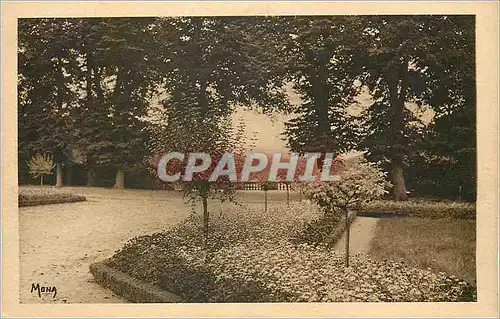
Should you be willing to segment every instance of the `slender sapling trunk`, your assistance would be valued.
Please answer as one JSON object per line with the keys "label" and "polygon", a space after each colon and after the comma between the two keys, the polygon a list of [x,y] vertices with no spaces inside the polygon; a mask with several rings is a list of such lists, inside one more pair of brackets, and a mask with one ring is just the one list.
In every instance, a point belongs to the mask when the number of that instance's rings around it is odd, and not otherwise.
{"label": "slender sapling trunk", "polygon": [[264,192],[265,192],[265,211],[267,214],[267,203],[268,205],[267,200],[267,187]]}
{"label": "slender sapling trunk", "polygon": [[345,216],[346,235],[345,250],[345,266],[348,267],[349,267],[349,254],[350,236],[350,230],[348,218],[348,209],[346,208],[344,208]]}
{"label": "slender sapling trunk", "polygon": [[208,248],[209,240],[209,217],[208,206],[207,197],[203,197],[202,201],[203,207],[203,225],[205,240],[205,247]]}
{"label": "slender sapling trunk", "polygon": [[290,201],[289,186],[291,185],[287,184],[286,183],[287,198],[287,206],[290,206]]}

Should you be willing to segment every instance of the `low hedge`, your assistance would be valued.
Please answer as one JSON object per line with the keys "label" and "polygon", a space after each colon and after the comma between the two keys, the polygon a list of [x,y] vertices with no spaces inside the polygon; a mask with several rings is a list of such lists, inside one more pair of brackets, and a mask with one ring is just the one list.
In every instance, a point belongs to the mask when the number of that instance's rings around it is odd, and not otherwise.
{"label": "low hedge", "polygon": [[413,199],[406,201],[398,201],[384,200],[374,201],[361,207],[356,211],[359,213],[382,213],[387,216],[391,214],[398,215],[404,215],[416,217],[435,218],[452,218],[475,219],[476,215],[476,205],[473,203],[460,202],[444,201],[434,201]]}
{"label": "low hedge", "polygon": [[18,203],[19,207],[43,205],[66,203],[85,201],[87,197],[83,196],[74,194],[67,192],[60,191],[56,189],[47,187],[49,188],[20,188],[18,196]]}
{"label": "low hedge", "polygon": [[89,270],[95,278],[96,282],[109,289],[131,302],[140,303],[176,303],[184,301],[180,297],[162,290],[152,285],[143,282],[137,279],[133,278],[122,272],[108,266],[108,260],[97,263],[94,263],[89,266]]}

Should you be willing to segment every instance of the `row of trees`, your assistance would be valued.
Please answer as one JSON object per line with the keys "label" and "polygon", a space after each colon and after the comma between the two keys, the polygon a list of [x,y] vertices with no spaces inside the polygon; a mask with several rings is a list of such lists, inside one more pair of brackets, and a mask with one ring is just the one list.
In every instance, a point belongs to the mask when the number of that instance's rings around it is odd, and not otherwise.
{"label": "row of trees", "polygon": [[[291,80],[296,91],[303,95],[305,102],[293,111],[299,116],[288,123],[287,130],[290,144],[294,150],[317,150],[318,146],[341,153],[354,148],[367,151],[371,160],[384,162],[386,170],[390,171],[394,187],[394,197],[398,200],[406,199],[406,186],[403,169],[419,161],[423,176],[428,176],[430,172],[422,172],[435,160],[451,159],[456,165],[454,171],[460,178],[448,182],[465,185],[475,190],[475,93],[474,18],[461,16],[374,16],[368,17],[344,17],[313,19],[302,18],[290,20],[291,27],[281,36],[288,39],[287,46],[283,47],[282,56],[290,56],[287,64],[292,66]],[[373,101],[358,116],[347,111],[362,91],[367,89]],[[408,106],[412,102],[416,107],[431,109],[436,113],[436,121],[428,128]],[[439,174],[432,174],[430,179],[439,179]],[[286,33],[294,35],[286,37]]]}
{"label": "row of trees", "polygon": [[[19,19],[19,136],[20,164],[31,155],[48,151],[53,154],[57,169],[57,184],[62,185],[62,163],[69,161],[76,148],[84,152],[90,178],[95,167],[104,166],[116,168],[115,186],[124,187],[124,172],[144,164],[144,158],[158,152],[185,151],[224,152],[244,143],[231,140],[229,119],[235,107],[258,107],[264,112],[275,110],[295,113],[294,118],[286,126],[285,135],[292,152],[323,151],[342,153],[351,149],[366,150],[371,160],[382,161],[391,173],[395,199],[406,200],[405,168],[417,173],[446,165],[458,184],[475,189],[475,109],[474,16],[362,16],[302,17],[205,17],[69,19]],[[426,127],[408,107],[408,103],[435,111],[436,120]],[[372,103],[359,114],[354,114],[348,109],[364,91],[370,94]],[[160,96],[165,97],[155,121],[151,121],[151,101]],[[301,105],[290,105],[286,91],[290,86],[302,97]]]}

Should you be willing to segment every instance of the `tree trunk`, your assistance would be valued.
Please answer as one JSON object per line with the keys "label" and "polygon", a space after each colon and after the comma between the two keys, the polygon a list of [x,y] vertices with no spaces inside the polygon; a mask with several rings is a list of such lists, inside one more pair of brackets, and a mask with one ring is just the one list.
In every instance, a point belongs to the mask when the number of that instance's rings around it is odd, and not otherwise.
{"label": "tree trunk", "polygon": [[68,165],[67,166],[67,172],[65,178],[66,176],[66,185],[70,186],[73,185],[73,162],[69,161]]}
{"label": "tree trunk", "polygon": [[208,248],[209,242],[209,217],[208,206],[207,197],[203,197],[202,201],[203,205],[203,225],[205,240],[205,247]]}
{"label": "tree trunk", "polygon": [[394,196],[396,201],[403,201],[407,200],[407,196],[405,182],[402,165],[398,164],[395,164],[393,168],[392,175],[394,186]]}
{"label": "tree trunk", "polygon": [[345,219],[346,233],[345,252],[345,266],[348,267],[349,267],[349,254],[350,236],[350,227],[348,219],[348,209],[346,208],[344,208],[345,214]]}
{"label": "tree trunk", "polygon": [[123,189],[125,188],[125,174],[122,168],[118,168],[116,174],[115,183],[114,188]]}
{"label": "tree trunk", "polygon": [[[404,114],[406,95],[409,83],[408,66],[408,61],[404,60],[401,64],[399,69],[395,70],[396,72],[392,74],[388,80],[389,92],[391,107],[391,119],[392,123],[391,132],[393,143],[392,147],[393,151],[391,162],[392,166],[392,177],[394,185],[394,196],[396,201],[403,201],[407,200],[407,196],[402,163],[406,152],[407,142],[403,132],[407,123]],[[398,87],[400,92],[398,94]]]}
{"label": "tree trunk", "polygon": [[267,213],[267,205],[268,207],[267,198],[267,189],[263,192],[265,192],[265,213]]}
{"label": "tree trunk", "polygon": [[40,185],[43,186],[43,174],[41,174],[40,177]]}
{"label": "tree trunk", "polygon": [[95,186],[96,182],[96,174],[94,169],[90,168],[87,171],[87,186],[90,187]]}
{"label": "tree trunk", "polygon": [[287,184],[286,183],[287,198],[287,206],[290,206],[290,199],[289,186],[291,185]]}
{"label": "tree trunk", "polygon": [[62,163],[60,162],[59,161],[56,165],[56,187],[62,187],[64,183],[63,182],[63,172]]}

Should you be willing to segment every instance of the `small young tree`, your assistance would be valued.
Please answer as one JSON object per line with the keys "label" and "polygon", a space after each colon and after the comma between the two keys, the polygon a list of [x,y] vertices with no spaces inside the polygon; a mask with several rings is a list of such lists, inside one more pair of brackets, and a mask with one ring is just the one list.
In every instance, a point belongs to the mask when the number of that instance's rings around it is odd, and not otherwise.
{"label": "small young tree", "polygon": [[266,180],[264,180],[264,181],[260,183],[261,188],[264,192],[265,213],[267,213],[268,207],[268,190],[273,187],[273,183]]}
{"label": "small young tree", "polygon": [[43,178],[44,174],[51,174],[51,172],[54,167],[52,156],[49,154],[41,155],[43,154],[36,154],[35,156],[31,157],[27,164],[29,168],[29,172],[35,177],[40,176],[40,185],[43,185]]}
{"label": "small young tree", "polygon": [[[165,168],[168,175],[180,174],[178,180],[174,182],[160,182],[160,186],[169,187],[182,190],[184,199],[191,204],[194,212],[196,204],[201,202],[203,209],[203,228],[205,240],[205,246],[209,249],[209,224],[210,214],[208,208],[209,199],[217,200],[221,202],[235,201],[236,183],[230,180],[226,174],[213,180],[209,179],[224,154],[229,153],[234,154],[234,161],[237,175],[241,170],[243,157],[242,151],[246,142],[243,136],[234,131],[228,116],[203,117],[192,110],[191,114],[188,118],[182,108],[176,109],[175,106],[165,110],[165,123],[163,127],[157,126],[155,135],[157,140],[152,146],[152,152],[157,154],[155,159],[152,173],[156,176],[159,162],[161,155],[171,152],[179,152],[184,154],[183,160],[171,160],[167,163]],[[188,159],[189,153],[207,153],[210,157],[210,165],[202,172],[195,172],[189,181],[184,181],[184,175],[189,164]],[[196,165],[202,164],[197,161]]]}
{"label": "small young tree", "polygon": [[367,162],[364,158],[352,158],[344,161],[340,156],[341,161],[336,162],[334,166],[335,171],[340,177],[340,181],[324,182],[320,181],[307,184],[305,191],[306,196],[313,202],[320,206],[325,213],[334,215],[340,218],[341,214],[345,215],[346,230],[345,263],[346,267],[349,266],[349,245],[350,235],[348,217],[349,210],[379,198],[387,192],[386,188],[391,185],[386,181],[386,172],[381,171],[379,167],[375,164]]}
{"label": "small young tree", "polygon": [[306,161],[305,159],[299,156],[295,170],[292,180],[288,179],[288,174],[287,170],[282,169],[278,170],[276,178],[278,183],[286,185],[285,192],[286,190],[286,196],[287,206],[290,207],[290,191],[293,189],[300,189],[299,184],[301,182],[300,177],[304,175],[305,171]]}

